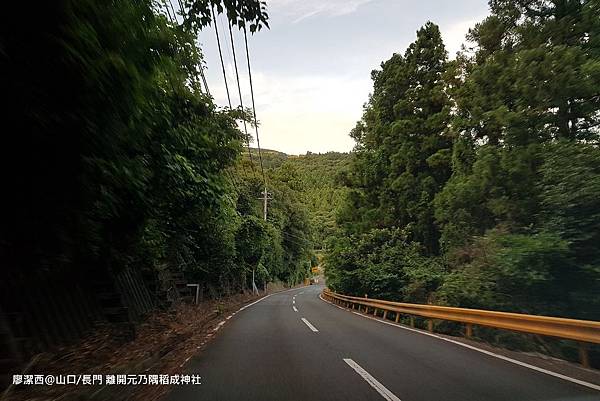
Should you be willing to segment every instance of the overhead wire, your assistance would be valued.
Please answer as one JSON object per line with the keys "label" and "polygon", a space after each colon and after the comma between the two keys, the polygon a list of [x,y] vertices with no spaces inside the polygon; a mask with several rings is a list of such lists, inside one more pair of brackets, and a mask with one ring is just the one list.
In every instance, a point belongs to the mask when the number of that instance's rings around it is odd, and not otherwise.
{"label": "overhead wire", "polygon": [[[169,10],[169,6],[167,5],[167,1],[171,2],[169,1],[171,0],[162,0],[162,5],[164,5],[168,18],[173,25],[176,25],[177,22],[175,18],[175,21]],[[166,75],[166,79],[174,92],[176,91],[175,86],[173,82],[174,81],[172,73],[167,72]],[[162,9],[162,6],[159,7]],[[172,3],[171,6],[172,8]]]}
{"label": "overhead wire", "polygon": [[165,10],[167,10],[167,16],[169,17],[169,21],[174,24],[175,22],[173,20],[173,16],[171,15],[171,11],[169,11],[169,5],[167,4],[167,0],[163,0],[162,3],[164,6]]}
{"label": "overhead wire", "polygon": [[[215,32],[215,35],[218,47],[220,61],[222,69],[222,72],[226,90],[228,103],[230,109],[232,109],[232,106],[227,77],[224,60],[218,28],[219,22],[222,30],[225,35],[225,31],[223,27],[222,20],[223,19],[219,20],[220,14],[215,14],[214,7],[211,10]],[[254,166],[250,152],[251,163],[252,169],[255,176]],[[245,133],[247,141],[249,147],[248,133],[247,135],[247,128],[245,128]],[[224,43],[227,50],[229,49],[226,39]],[[236,64],[236,76],[237,74],[237,62]],[[244,175],[247,176],[247,175],[244,169]],[[234,44],[232,43],[232,49]],[[244,120],[244,126],[246,125]],[[229,25],[229,19],[228,22]]]}
{"label": "overhead wire", "polygon": [[[191,66],[184,66],[187,70],[189,75],[188,79],[189,79],[193,88],[198,89],[203,93],[202,87],[202,83],[199,82],[198,75],[198,71],[195,63],[193,69],[189,68]],[[182,19],[181,26],[183,26],[188,18],[186,10],[184,4],[181,0],[177,0],[179,14]],[[196,52],[196,48],[194,45],[194,53]],[[207,89],[206,85],[204,89]]]}
{"label": "overhead wire", "polygon": [[[262,157],[262,151],[260,143],[256,111],[250,60],[247,37],[247,32],[244,25],[243,30],[250,87],[252,104],[253,117],[261,170],[263,181],[266,189],[266,179]],[[228,105],[232,110],[231,100],[227,80],[220,40],[214,8],[211,9],[217,42],[222,70],[228,101]],[[241,110],[243,110],[243,100],[236,55],[231,23],[228,18],[228,26],[237,84]],[[173,23],[178,22],[176,19],[176,13],[170,0],[164,0],[167,13],[169,18]],[[301,245],[306,245],[290,238],[291,237],[303,241],[311,241],[310,239],[292,234],[281,229],[282,234],[288,237],[287,241]],[[239,185],[232,172],[228,170],[226,176],[232,185],[235,192],[240,195]],[[246,136],[249,155],[252,168],[255,174],[254,164],[249,142],[249,137],[245,120],[243,120],[243,123]],[[207,94],[210,94],[202,66],[200,66],[200,74],[204,84]],[[185,18],[185,10],[181,1],[178,1],[182,18]],[[171,5],[172,16],[166,1]],[[221,28],[223,29],[221,21]]]}
{"label": "overhead wire", "polygon": [[[209,96],[211,95],[208,86],[204,73],[202,63],[200,63],[199,71],[195,71],[200,74],[205,91],[205,93]],[[178,1],[180,13],[182,17],[182,23],[184,23],[186,18],[187,18],[187,13],[185,9],[184,2],[183,4],[182,0],[176,0]],[[173,7],[172,4],[171,2],[171,6]],[[168,12],[168,8],[167,6],[167,10]],[[167,0],[162,0],[165,1]]]}
{"label": "overhead wire", "polygon": [[229,62],[231,61],[230,52],[230,47],[228,42],[226,39],[226,32],[223,23],[223,18],[226,18],[229,22],[228,16],[224,13],[220,13],[222,14],[217,14],[216,17],[220,26],[220,29],[224,38],[223,42],[224,44],[225,51],[224,52],[226,61]]}
{"label": "overhead wire", "polygon": [[184,20],[185,23],[185,17],[186,13],[184,5],[182,1],[183,0],[177,0],[179,5],[180,10],[182,17]]}
{"label": "overhead wire", "polygon": [[[266,179],[262,157],[256,112],[253,84],[247,38],[247,32],[244,25],[244,39],[252,103],[253,117],[261,170],[264,185],[266,189]],[[228,102],[229,108],[232,109],[231,99],[227,80],[227,76],[223,56],[218,29],[218,23],[213,6],[211,10],[222,71]],[[232,52],[236,76],[236,80],[240,102],[240,106],[243,111],[243,98],[241,92],[241,87],[239,77],[239,71],[237,65],[237,59],[231,26],[231,23],[228,18],[228,25],[230,36]],[[178,23],[175,10],[170,0],[163,0],[167,14],[172,23]],[[246,137],[249,156],[252,169],[255,175],[254,164],[250,147],[249,138],[246,121],[243,119],[244,130]],[[210,93],[202,66],[201,64],[199,72],[207,94],[210,96]],[[185,11],[181,0],[178,0],[181,13],[183,18]],[[172,7],[170,12],[168,3]],[[233,186],[237,188],[236,184],[232,182]]]}
{"label": "overhead wire", "polygon": [[[302,243],[298,241],[293,240],[288,237],[289,238],[285,238],[285,241],[293,243],[301,246],[305,246],[307,245],[306,243]],[[310,241],[305,239],[305,241],[310,242]],[[283,232],[282,230],[281,232],[285,234],[284,230]]]}
{"label": "overhead wire", "polygon": [[[163,0],[164,7],[167,13],[169,20],[174,24],[179,22],[176,18],[177,15],[171,0]],[[211,9],[215,26],[215,32],[217,36],[217,42],[219,46],[219,50],[227,92],[229,102],[229,106],[231,109],[231,104],[227,84],[224,65],[221,50],[217,27],[217,23],[213,9]],[[240,195],[238,184],[231,171],[227,171],[228,175],[227,178],[235,192]],[[210,96],[210,92],[207,84],[202,65],[200,65],[200,74],[207,94]],[[181,0],[177,0],[178,2],[180,14],[184,20],[186,16],[186,12],[183,4]],[[171,9],[169,11],[169,4]]]}
{"label": "overhead wire", "polygon": [[297,236],[286,231],[282,230],[281,231],[282,233],[291,237],[296,238],[300,240],[309,241],[309,242],[312,241],[311,239],[304,237]]}
{"label": "overhead wire", "polygon": [[[172,0],[163,0],[168,16],[172,23],[178,22],[177,20],[173,21],[173,15],[177,16],[174,7],[171,1]],[[226,171],[230,174],[226,176],[232,187],[237,194],[240,195],[238,184],[233,175],[230,171]],[[203,67],[201,63],[200,67],[199,72],[203,82],[206,93],[210,96],[210,92],[207,83],[203,70]],[[182,0],[178,0],[179,10],[183,20],[186,18],[186,12]],[[171,6],[172,15],[169,10],[169,6],[167,5],[167,1]]]}
{"label": "overhead wire", "polygon": [[169,20],[173,23],[173,17],[171,15],[171,11],[170,13],[169,8],[167,4],[167,0],[163,0],[163,3],[164,7],[166,10]]}
{"label": "overhead wire", "polygon": [[205,88],[206,94],[209,96],[211,96],[211,94],[207,83],[203,69],[203,66],[201,62],[199,69],[199,72]]}
{"label": "overhead wire", "polygon": [[[240,106],[243,111],[244,108],[238,69],[237,62],[237,58],[235,50],[235,47],[232,30],[231,22],[228,18],[228,23],[229,33],[233,58],[234,66],[238,91]],[[248,153],[250,160],[252,171],[256,177],[256,172],[254,167],[254,163],[250,146],[249,134],[248,133],[246,121],[247,120],[243,119],[243,123],[244,131],[246,138]]]}
{"label": "overhead wire", "polygon": [[174,8],[171,0],[168,0],[169,5],[170,4],[174,19],[176,24],[178,24],[177,15]]}
{"label": "overhead wire", "polygon": [[[213,20],[213,24],[215,29],[215,34],[218,47],[219,54],[222,70],[225,85],[227,96],[229,108],[232,109],[229,90],[227,80],[224,60],[222,52],[220,38],[218,30],[218,22],[217,17],[214,12],[214,7],[211,7],[211,11]],[[229,180],[238,196],[241,194],[238,188],[238,184],[230,170],[227,170]]]}
{"label": "overhead wire", "polygon": [[240,194],[240,190],[239,192],[238,184],[234,177],[234,176],[230,170],[225,170],[227,173],[230,183],[231,183],[234,190],[239,196]]}
{"label": "overhead wire", "polygon": [[225,68],[220,41],[217,24],[217,20],[216,20],[214,11],[214,7],[211,6],[211,10],[213,22],[219,54],[222,70],[226,91],[228,102],[229,108],[231,109],[232,108],[231,103],[226,74]]}
{"label": "overhead wire", "polygon": [[[223,18],[220,13],[215,15],[215,25],[218,21],[224,38],[223,42],[225,47],[223,59],[230,63],[232,59],[231,55],[233,55],[233,61],[236,77],[236,79],[240,101],[240,106],[243,111],[243,105],[240,87],[235,48],[231,27],[231,22],[226,14],[222,13],[227,20],[227,24],[229,28],[229,37],[231,45],[228,42],[226,36],[225,29],[223,25]],[[247,127],[246,120],[242,119],[248,152],[251,167],[254,177],[256,177],[256,170],[254,167],[254,163],[250,147],[250,142]],[[245,177],[247,178],[248,176],[246,169],[242,169]],[[232,108],[231,102],[229,107]],[[238,170],[237,165],[236,166],[236,170]]]}
{"label": "overhead wire", "polygon": [[265,190],[266,192],[266,177],[264,171],[263,163],[262,158],[262,153],[260,145],[258,126],[256,114],[255,100],[254,96],[253,85],[251,70],[249,52],[248,48],[247,33],[245,25],[243,27],[245,47],[249,79],[251,95],[253,113],[255,130],[256,137],[260,164]]}

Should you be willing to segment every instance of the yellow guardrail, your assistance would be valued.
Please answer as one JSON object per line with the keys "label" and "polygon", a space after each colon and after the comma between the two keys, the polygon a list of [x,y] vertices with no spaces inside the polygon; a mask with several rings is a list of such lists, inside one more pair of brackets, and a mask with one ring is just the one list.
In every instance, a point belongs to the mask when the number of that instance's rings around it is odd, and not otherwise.
{"label": "yellow guardrail", "polygon": [[393,312],[395,321],[399,322],[401,315],[409,315],[411,326],[414,326],[414,316],[428,318],[428,330],[433,332],[433,320],[444,320],[465,323],[465,337],[472,337],[472,326],[475,325],[548,336],[578,341],[580,345],[579,350],[582,365],[589,367],[589,361],[586,343],[595,343],[600,344],[600,322],[523,314],[431,305],[402,303],[375,299],[349,296],[335,293],[325,288],[322,294],[323,298],[338,305],[368,313],[372,310],[374,316],[382,315],[383,319],[389,319],[389,312]]}

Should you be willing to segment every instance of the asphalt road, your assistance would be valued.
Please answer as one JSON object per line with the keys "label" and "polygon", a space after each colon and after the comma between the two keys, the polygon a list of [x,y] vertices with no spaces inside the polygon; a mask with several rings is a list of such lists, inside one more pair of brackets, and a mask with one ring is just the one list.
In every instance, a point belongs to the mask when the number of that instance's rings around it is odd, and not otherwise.
{"label": "asphalt road", "polygon": [[439,339],[358,316],[323,301],[318,297],[323,286],[310,286],[273,295],[247,308],[231,318],[205,350],[187,364],[185,372],[202,375],[202,385],[177,386],[166,399],[170,401],[229,400],[358,400],[421,401],[430,400],[459,401],[480,400],[484,401],[551,400],[600,400],[600,391],[554,377]]}

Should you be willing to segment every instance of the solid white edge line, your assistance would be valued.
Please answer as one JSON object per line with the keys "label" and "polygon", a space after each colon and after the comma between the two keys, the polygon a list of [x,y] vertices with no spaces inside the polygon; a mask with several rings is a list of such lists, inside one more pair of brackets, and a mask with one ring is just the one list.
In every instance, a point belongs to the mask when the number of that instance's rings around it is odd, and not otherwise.
{"label": "solid white edge line", "polygon": [[371,375],[353,360],[349,358],[343,358],[344,362],[345,362],[354,370],[372,387],[385,399],[388,401],[401,401],[401,400]]}
{"label": "solid white edge line", "polygon": [[302,286],[304,287],[294,288],[266,295],[253,302],[242,307],[235,312],[232,313],[223,320],[217,324],[213,331],[218,331],[226,322],[228,320],[238,313],[258,303],[271,296],[290,291],[297,290],[303,288],[307,287],[306,286]]}
{"label": "solid white edge line", "polygon": [[301,286],[303,287],[294,288],[266,295],[259,299],[249,304],[242,307],[237,311],[233,313],[232,314],[231,316],[235,315],[235,314],[244,310],[249,307],[254,305],[271,296],[292,291],[297,290],[308,287],[309,286]]}
{"label": "solid white edge line", "polygon": [[294,306],[293,305],[293,310],[296,312],[298,312],[298,309]]}
{"label": "solid white edge line", "polygon": [[306,318],[302,317],[301,320],[314,332],[318,332],[318,329],[311,324]]}
{"label": "solid white edge line", "polygon": [[249,307],[254,305],[269,297],[275,294],[269,294],[249,304],[242,307],[237,311],[232,314],[234,315],[242,311]]}
{"label": "solid white edge line", "polygon": [[[294,288],[266,295],[253,302],[242,307],[236,311],[232,313],[223,320],[217,324],[213,330],[213,333],[217,331],[225,324],[227,320],[231,319],[233,316],[249,307],[254,305],[273,295],[274,295],[300,289],[307,287],[306,285],[302,287]],[[182,367],[186,364],[193,355],[191,355],[179,366]],[[210,332],[206,337],[211,337],[212,335]],[[201,344],[203,345],[206,343],[204,342]],[[196,347],[199,348],[201,347]]]}
{"label": "solid white edge line", "polygon": [[345,311],[349,311],[359,316],[385,324],[432,337],[461,346],[496,358],[548,375],[589,388],[600,391],[600,385],[598,385],[574,378],[555,372],[544,369],[536,366],[485,350],[478,348],[474,346],[426,332],[387,321],[382,320],[349,310],[334,304],[326,300],[319,294],[319,299]]}

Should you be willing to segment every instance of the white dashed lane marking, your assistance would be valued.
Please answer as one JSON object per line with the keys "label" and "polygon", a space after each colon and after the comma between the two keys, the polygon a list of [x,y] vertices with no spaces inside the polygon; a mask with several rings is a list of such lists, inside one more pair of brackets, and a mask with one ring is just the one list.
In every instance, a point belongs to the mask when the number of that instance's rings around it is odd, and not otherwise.
{"label": "white dashed lane marking", "polygon": [[372,387],[386,400],[391,401],[401,401],[400,399],[384,386],[365,370],[353,360],[348,358],[342,359],[353,369]]}
{"label": "white dashed lane marking", "polygon": [[314,326],[305,318],[301,318],[302,321],[314,332],[318,332],[318,329]]}

